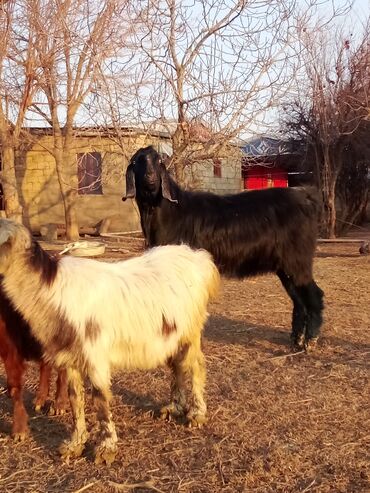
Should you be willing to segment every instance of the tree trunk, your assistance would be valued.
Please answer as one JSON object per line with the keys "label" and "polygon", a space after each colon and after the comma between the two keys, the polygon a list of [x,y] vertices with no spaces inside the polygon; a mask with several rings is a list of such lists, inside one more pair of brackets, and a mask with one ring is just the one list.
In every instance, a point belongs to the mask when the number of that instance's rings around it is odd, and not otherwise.
{"label": "tree trunk", "polygon": [[79,239],[79,228],[77,215],[76,196],[76,192],[70,189],[64,189],[64,187],[61,187],[61,191],[64,205],[65,213],[66,233],[66,237],[68,240],[75,241]]}
{"label": "tree trunk", "polygon": [[336,180],[329,184],[329,192],[327,198],[327,232],[328,238],[335,238],[336,219],[335,192],[335,184]]}
{"label": "tree trunk", "polygon": [[174,162],[174,166],[176,181],[179,185],[184,186],[185,184],[184,174],[184,170],[183,163],[178,159],[177,158]]}
{"label": "tree trunk", "polygon": [[184,134],[182,126],[178,124],[177,128],[173,135],[172,140],[173,154],[171,159],[174,169],[176,182],[183,187],[185,181],[184,164],[181,158],[183,153],[184,147]]}
{"label": "tree trunk", "polygon": [[70,182],[71,178],[69,174],[64,171],[70,166],[72,166],[71,159],[71,155],[56,148],[54,156],[56,163],[56,169],[62,197],[64,209],[66,232],[66,237],[68,240],[75,241],[79,239],[79,228],[77,214],[77,191],[71,186]]}
{"label": "tree trunk", "polygon": [[341,212],[336,229],[337,234],[344,234],[350,229],[352,225],[358,223],[363,212],[366,206],[368,191],[368,181],[367,179],[368,167],[366,162],[357,159],[353,151],[349,157],[347,155],[346,164],[338,178],[337,189],[336,193],[340,201],[340,208]]}
{"label": "tree trunk", "polygon": [[5,203],[5,209],[7,217],[16,221],[22,224],[22,206],[20,205],[15,170],[15,154],[12,146],[6,145],[3,141],[2,146],[2,165],[3,167],[1,180],[3,188]]}
{"label": "tree trunk", "polygon": [[336,211],[336,188],[338,176],[340,171],[342,162],[341,153],[341,149],[337,149],[335,153],[326,145],[323,150],[322,186],[323,199],[324,203],[324,236],[328,238],[335,238],[337,216]]}

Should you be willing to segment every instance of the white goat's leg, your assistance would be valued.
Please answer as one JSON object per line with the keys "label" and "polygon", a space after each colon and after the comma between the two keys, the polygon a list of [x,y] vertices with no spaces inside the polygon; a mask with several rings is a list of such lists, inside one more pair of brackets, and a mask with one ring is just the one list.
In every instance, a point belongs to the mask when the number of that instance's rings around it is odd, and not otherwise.
{"label": "white goat's leg", "polygon": [[162,419],[171,419],[172,416],[176,418],[184,416],[186,413],[186,374],[184,366],[184,354],[182,349],[169,363],[169,367],[171,368],[173,376],[173,380],[171,384],[171,395],[169,404],[161,408],[160,414]]}
{"label": "white goat's leg", "polygon": [[65,441],[60,447],[60,453],[63,459],[68,462],[71,457],[78,457],[82,454],[86,442],[88,438],[88,433],[86,427],[84,405],[84,386],[82,377],[79,371],[75,369],[69,368],[67,370],[67,377],[69,385],[69,396],[72,412],[74,424],[74,428],[71,439],[70,441]]}
{"label": "white goat's leg", "polygon": [[117,451],[117,441],[118,441],[115,427],[109,405],[110,393],[109,388],[103,389],[96,387],[93,382],[93,398],[97,413],[97,418],[99,422],[101,442],[96,446],[95,453],[95,463],[98,464],[104,463],[109,466],[114,461]]}
{"label": "white goat's leg", "polygon": [[205,359],[200,347],[200,341],[190,347],[187,356],[185,360],[186,368],[191,375],[192,391],[192,401],[188,413],[187,412],[188,425],[192,427],[201,427],[207,420],[207,408],[204,396],[206,377]]}

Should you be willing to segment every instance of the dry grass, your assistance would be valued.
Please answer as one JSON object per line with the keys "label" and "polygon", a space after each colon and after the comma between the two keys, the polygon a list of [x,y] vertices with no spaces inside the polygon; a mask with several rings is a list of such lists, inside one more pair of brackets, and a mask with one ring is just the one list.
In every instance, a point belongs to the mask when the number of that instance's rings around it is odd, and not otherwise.
{"label": "dry grass", "polygon": [[[83,457],[67,466],[58,458],[57,447],[69,434],[71,426],[70,414],[62,418],[35,415],[31,408],[38,374],[32,364],[27,374],[26,401],[30,414],[31,438],[24,443],[14,444],[9,437],[11,422],[11,403],[3,390],[0,395],[0,492],[113,492],[117,491],[207,493],[219,492],[294,493],[370,492],[370,387],[370,257],[361,257],[353,245],[321,245],[315,265],[316,280],[326,293],[325,324],[321,344],[313,354],[289,355],[290,304],[276,278],[269,276],[242,281],[224,281],[222,296],[211,307],[211,316],[206,329],[204,347],[208,365],[208,386],[209,422],[202,430],[188,430],[179,424],[160,421],[154,416],[169,392],[168,371],[118,373],[114,380],[113,411],[120,441],[120,450],[116,462],[108,468],[94,466],[91,444]],[[136,241],[119,252],[108,252],[109,256],[126,256],[128,250],[138,252]],[[88,420],[93,423],[94,414],[88,397]],[[0,386],[5,387],[4,369],[0,368]]]}

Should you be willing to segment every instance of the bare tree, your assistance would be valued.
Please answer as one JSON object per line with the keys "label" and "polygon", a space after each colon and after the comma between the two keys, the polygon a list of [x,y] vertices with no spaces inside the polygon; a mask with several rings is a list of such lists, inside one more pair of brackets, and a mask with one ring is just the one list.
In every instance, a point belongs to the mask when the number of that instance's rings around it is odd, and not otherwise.
{"label": "bare tree", "polygon": [[311,30],[306,27],[301,30],[302,54],[304,58],[304,70],[297,84],[297,93],[293,102],[287,105],[286,124],[292,135],[301,138],[307,145],[309,155],[313,161],[313,171],[318,186],[322,192],[324,205],[323,224],[323,233],[330,238],[336,235],[337,216],[336,205],[338,179],[349,175],[348,170],[343,173],[343,168],[352,164],[346,157],[346,152],[355,146],[366,114],[366,109],[363,104],[364,98],[370,89],[356,61],[359,53],[368,42],[368,35],[366,30],[363,39],[358,42],[350,36],[345,36],[342,31],[335,32],[326,26],[324,30],[316,28]]}
{"label": "bare tree", "polygon": [[157,122],[157,128],[167,128],[172,135],[173,154],[172,163],[178,181],[184,182],[184,168],[197,161],[217,157],[234,138],[249,132],[265,129],[269,119],[283,96],[289,89],[292,81],[291,72],[296,59],[296,24],[301,17],[308,18],[314,13],[315,1],[307,2],[304,11],[296,0],[276,1],[235,0],[231,1],[195,0],[191,3],[180,0],[162,0],[157,2],[148,2],[147,9],[141,12],[142,29],[135,31],[133,41],[136,51],[133,61],[136,65],[137,87],[137,106],[142,123]]}
{"label": "bare tree", "polygon": [[[363,36],[361,42],[351,59],[352,86],[353,88],[353,105],[358,108],[358,110],[362,112],[364,107],[368,111],[365,118],[368,123],[370,120],[370,15],[365,22]],[[369,125],[365,125],[365,132],[367,132]]]}
{"label": "bare tree", "polygon": [[11,0],[0,3],[0,138],[2,161],[1,181],[5,198],[5,209],[7,216],[21,222],[22,218],[22,208],[19,198],[15,164],[17,154],[29,139],[29,135],[24,126],[27,111],[31,104],[37,88],[34,46],[35,32],[30,29],[22,12],[23,3]]}
{"label": "bare tree", "polygon": [[370,127],[370,24],[370,17],[365,25],[361,41],[356,49],[352,51],[349,62],[349,71],[350,75],[347,86],[348,99],[356,118],[360,119],[358,127],[348,138],[349,142],[345,152],[345,164],[338,179],[337,193],[340,204],[340,213],[336,230],[341,233],[346,232],[352,224],[360,221],[365,215],[369,194],[369,184],[368,173],[370,169],[370,147],[368,143],[368,138]]}
{"label": "bare tree", "polygon": [[346,164],[342,169],[338,181],[336,190],[340,209],[338,213],[336,232],[340,234],[344,233],[354,224],[361,222],[362,216],[366,208],[368,197],[369,183],[367,177],[370,159],[369,152],[365,161],[364,155],[356,149],[357,144],[349,146],[345,154]]}
{"label": "bare tree", "polygon": [[66,233],[68,239],[77,239],[79,234],[76,205],[78,190],[76,171],[77,162],[74,141],[77,123],[81,128],[84,123],[81,117],[84,103],[93,98],[98,85],[98,78],[102,65],[115,55],[117,49],[118,15],[125,4],[116,0],[93,1],[77,0],[67,0],[55,2],[54,0],[28,0],[28,14],[30,21],[38,33],[36,47],[39,70],[39,100],[33,104],[32,109],[52,127],[54,142],[51,151],[55,159],[56,168],[65,210]]}

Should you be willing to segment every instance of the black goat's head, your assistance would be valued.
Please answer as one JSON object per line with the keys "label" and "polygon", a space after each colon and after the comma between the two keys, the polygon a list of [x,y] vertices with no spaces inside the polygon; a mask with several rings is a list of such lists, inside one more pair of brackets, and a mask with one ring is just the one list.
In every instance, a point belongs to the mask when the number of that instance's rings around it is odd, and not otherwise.
{"label": "black goat's head", "polygon": [[171,191],[171,181],[160,154],[151,146],[139,149],[132,157],[126,172],[126,195],[121,199],[124,201],[129,198],[139,198],[152,205],[156,203],[158,199],[162,197],[172,202],[177,202]]}

